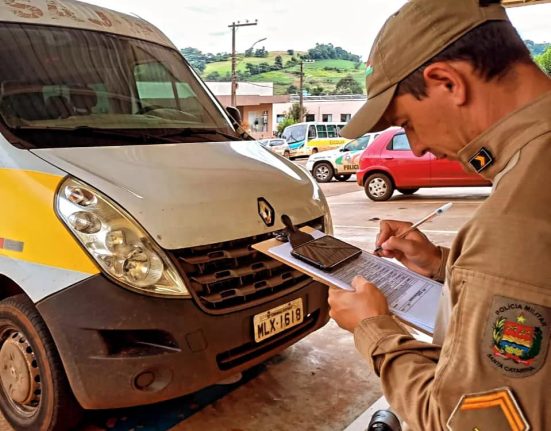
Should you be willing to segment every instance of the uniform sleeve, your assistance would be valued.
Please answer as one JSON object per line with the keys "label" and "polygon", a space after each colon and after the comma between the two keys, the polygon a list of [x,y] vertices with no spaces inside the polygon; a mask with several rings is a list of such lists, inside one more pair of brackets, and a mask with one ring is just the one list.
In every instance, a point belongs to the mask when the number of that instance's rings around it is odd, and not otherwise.
{"label": "uniform sleeve", "polygon": [[444,429],[444,421],[441,417],[437,404],[432,399],[432,390],[436,367],[440,353],[440,346],[418,341],[391,316],[378,316],[363,321],[355,330],[354,334],[356,347],[359,351],[371,364],[375,372],[381,379],[384,394],[392,407],[414,430],[431,430]]}
{"label": "uniform sleeve", "polygon": [[450,251],[450,249],[445,247],[439,246],[438,248],[440,249],[441,255],[441,260],[440,265],[437,272],[432,278],[432,279],[441,283],[445,282],[447,263]]}

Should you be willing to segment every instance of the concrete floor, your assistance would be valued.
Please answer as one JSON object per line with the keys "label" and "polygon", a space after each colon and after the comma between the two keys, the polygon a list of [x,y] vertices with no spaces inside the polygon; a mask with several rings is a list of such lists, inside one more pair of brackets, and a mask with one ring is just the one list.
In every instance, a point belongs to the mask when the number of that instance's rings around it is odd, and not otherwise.
{"label": "concrete floor", "polygon": [[[351,335],[331,322],[323,328],[255,369],[253,376],[214,397],[203,406],[197,399],[206,397],[195,396],[187,397],[162,405],[121,412],[103,412],[91,415],[81,430],[89,431],[105,429],[124,430],[136,429],[149,430],[166,430],[205,431],[252,431],[300,429],[305,430],[343,430],[366,410],[381,394],[377,378],[369,370],[367,364],[355,350]],[[422,189],[415,195],[406,197],[398,193],[388,202],[371,202],[353,179],[345,183],[334,182],[321,185],[330,204],[336,236],[368,250],[372,248],[380,219],[387,218],[416,221],[445,202],[452,201],[454,205],[447,214],[424,225],[422,229],[435,243],[449,245],[460,226],[468,219],[489,193],[490,188],[466,188]],[[191,406],[192,415],[179,413],[184,406]],[[0,431],[6,431],[10,429],[0,416]],[[169,416],[175,418],[170,425],[165,419]]]}

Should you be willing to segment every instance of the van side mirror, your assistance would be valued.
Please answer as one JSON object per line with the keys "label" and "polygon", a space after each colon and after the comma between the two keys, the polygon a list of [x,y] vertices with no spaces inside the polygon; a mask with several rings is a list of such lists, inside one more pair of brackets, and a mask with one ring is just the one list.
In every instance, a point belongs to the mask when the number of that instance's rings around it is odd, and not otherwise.
{"label": "van side mirror", "polygon": [[241,114],[239,110],[235,107],[231,106],[227,106],[225,109],[228,114],[236,123],[236,124],[240,125],[242,120]]}

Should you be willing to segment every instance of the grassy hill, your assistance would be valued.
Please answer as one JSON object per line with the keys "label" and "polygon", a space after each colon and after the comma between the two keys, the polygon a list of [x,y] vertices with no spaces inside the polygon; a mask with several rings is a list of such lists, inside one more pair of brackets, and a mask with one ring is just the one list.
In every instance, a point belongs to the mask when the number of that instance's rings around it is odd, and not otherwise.
{"label": "grassy hill", "polygon": [[[313,63],[304,63],[304,86],[312,88],[320,86],[328,93],[334,90],[338,81],[350,74],[364,89],[365,77],[363,64],[356,68],[354,62],[346,60],[317,60]],[[274,51],[269,53],[268,57],[244,57],[240,54],[237,61],[237,71],[247,72],[246,63],[257,64],[263,63],[274,64],[276,56],[281,56],[285,68],[250,76],[245,80],[253,82],[274,82],[274,94],[286,94],[289,86],[294,84],[298,89],[300,82],[300,65],[285,67],[286,63],[293,57],[285,51]],[[209,63],[202,74],[203,80],[214,71],[223,76],[231,74],[231,60],[221,62]],[[296,51],[295,58],[300,54],[304,54]]]}

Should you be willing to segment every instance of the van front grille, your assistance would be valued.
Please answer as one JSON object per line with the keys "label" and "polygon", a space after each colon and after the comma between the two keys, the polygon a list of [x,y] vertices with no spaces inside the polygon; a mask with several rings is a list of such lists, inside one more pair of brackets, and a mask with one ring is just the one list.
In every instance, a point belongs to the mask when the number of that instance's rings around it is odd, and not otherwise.
{"label": "van front grille", "polygon": [[[310,277],[251,248],[253,244],[275,237],[272,233],[226,242],[178,250],[174,252],[187,281],[196,296],[204,307],[213,310],[229,310],[255,300],[268,300],[303,287],[311,281]],[[323,218],[302,225],[309,225],[318,229],[323,229]]]}

